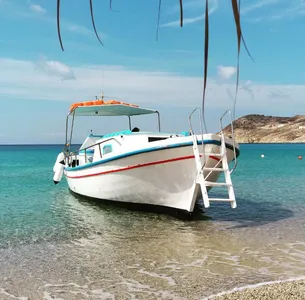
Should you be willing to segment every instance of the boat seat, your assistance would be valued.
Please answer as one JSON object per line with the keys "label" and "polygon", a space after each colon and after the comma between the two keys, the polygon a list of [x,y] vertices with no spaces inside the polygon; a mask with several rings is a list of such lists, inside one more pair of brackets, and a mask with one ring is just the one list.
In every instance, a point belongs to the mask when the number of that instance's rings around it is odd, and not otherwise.
{"label": "boat seat", "polygon": [[140,130],[138,127],[134,127],[132,130],[132,132],[139,132]]}
{"label": "boat seat", "polygon": [[186,136],[190,136],[190,132],[186,131],[182,131],[184,132],[180,132],[180,134]]}
{"label": "boat seat", "polygon": [[123,130],[125,131],[120,131],[104,135],[103,138],[107,138],[116,136],[121,135],[131,134],[132,132],[129,130]]}

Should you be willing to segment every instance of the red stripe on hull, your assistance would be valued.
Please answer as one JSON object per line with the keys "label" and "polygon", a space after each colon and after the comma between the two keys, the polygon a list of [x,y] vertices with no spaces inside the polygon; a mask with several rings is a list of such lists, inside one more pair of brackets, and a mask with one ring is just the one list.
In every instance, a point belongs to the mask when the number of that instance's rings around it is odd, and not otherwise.
{"label": "red stripe on hull", "polygon": [[[188,156],[175,158],[171,159],[158,161],[141,164],[125,167],[113,170],[106,171],[97,173],[84,175],[76,176],[67,176],[66,174],[66,177],[76,179],[90,177],[107,174],[130,170],[138,168],[144,167],[161,164],[173,162],[182,160],[193,159],[194,157],[194,155],[190,156]],[[219,158],[212,156],[209,157],[219,161]]]}

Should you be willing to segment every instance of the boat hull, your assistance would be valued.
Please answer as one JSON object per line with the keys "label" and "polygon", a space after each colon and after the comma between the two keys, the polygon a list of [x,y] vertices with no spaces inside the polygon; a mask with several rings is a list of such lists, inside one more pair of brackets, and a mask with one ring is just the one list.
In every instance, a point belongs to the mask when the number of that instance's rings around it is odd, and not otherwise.
{"label": "boat hull", "polygon": [[[201,197],[201,193],[198,194],[196,199],[193,199],[194,182],[196,177],[196,167],[192,145],[184,146],[170,148],[163,148],[116,159],[100,164],[96,164],[91,167],[75,169],[68,168],[64,171],[70,190],[74,193],[88,197],[130,203],[145,204],[168,207],[192,212],[196,201]],[[206,167],[214,167],[220,159],[211,155],[206,157]],[[214,144],[206,144],[205,147],[206,152],[219,153],[219,146]],[[219,172],[213,171],[206,180],[215,181],[219,178]],[[229,163],[234,157],[233,151],[230,147],[226,149]]]}

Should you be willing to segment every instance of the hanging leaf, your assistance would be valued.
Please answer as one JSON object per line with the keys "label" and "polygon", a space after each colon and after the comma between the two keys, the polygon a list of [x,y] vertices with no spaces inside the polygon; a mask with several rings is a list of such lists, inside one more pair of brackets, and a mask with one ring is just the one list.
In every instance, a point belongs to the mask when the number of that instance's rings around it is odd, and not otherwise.
{"label": "hanging leaf", "polygon": [[237,37],[237,46],[238,50],[237,57],[237,76],[236,89],[236,93],[237,93],[239,78],[239,65],[240,51],[241,37],[242,35],[241,30],[240,19],[239,10],[239,6],[237,2],[237,0],[231,0],[233,13],[236,27]]}
{"label": "hanging leaf", "polygon": [[208,65],[208,61],[209,43],[209,22],[208,1],[210,0],[206,0],[205,15],[205,35],[204,54],[204,77],[203,96],[202,103],[203,117],[204,115],[205,96],[206,94],[207,77]]}
{"label": "hanging leaf", "polygon": [[62,51],[64,51],[64,49],[61,37],[60,26],[60,0],[57,0],[57,28],[58,36],[60,44]]}
{"label": "hanging leaf", "polygon": [[[239,83],[239,74],[240,54],[240,48],[241,40],[242,40],[244,44],[247,51],[248,51],[248,50],[243,38],[242,33],[240,21],[240,1],[235,0],[231,0],[232,5],[232,9],[234,17],[235,24],[237,36],[237,46],[238,50],[237,57],[237,65],[236,84],[235,95],[233,107],[233,121],[235,118],[235,108],[237,100],[238,89]],[[248,53],[251,57],[252,59],[252,57],[249,52]]]}
{"label": "hanging leaf", "polygon": [[[254,60],[248,49],[248,48],[244,39],[242,31],[241,32],[241,36],[242,42],[245,48],[248,55],[252,60],[254,63]],[[239,0],[238,5],[239,14],[240,16],[240,11],[241,11],[240,7],[241,5],[241,1]]]}
{"label": "hanging leaf", "polygon": [[[240,48],[242,42],[250,58],[254,61],[247,47],[244,37],[242,33],[240,19],[240,8],[241,0],[231,0],[232,10],[236,29],[237,39],[237,74],[235,94],[234,109],[236,102],[237,96],[239,83]],[[205,11],[205,18],[204,57],[204,77],[202,105],[202,110],[204,114],[204,107],[205,103],[207,82],[208,72],[209,44],[209,5],[208,0],[206,0]],[[57,0],[57,28],[58,36],[60,44],[62,51],[64,51],[61,35],[60,26],[60,0]],[[91,17],[92,25],[96,36],[99,42],[103,45],[103,43],[100,38],[97,32],[94,19],[93,7],[92,0],[89,0]],[[159,0],[157,24],[156,41],[158,38],[160,23],[161,8],[162,0]],[[183,27],[183,0],[179,0],[180,14],[180,27]],[[110,10],[112,10],[112,0],[109,1]]]}
{"label": "hanging leaf", "polygon": [[179,0],[180,6],[180,27],[183,27],[183,0]]}
{"label": "hanging leaf", "polygon": [[103,45],[104,45],[99,36],[96,29],[95,24],[93,12],[93,5],[92,0],[89,0],[90,7],[91,19],[95,34],[99,42]]}
{"label": "hanging leaf", "polygon": [[156,40],[158,41],[159,28],[160,22],[161,8],[162,0],[159,0],[158,13],[157,25]]}

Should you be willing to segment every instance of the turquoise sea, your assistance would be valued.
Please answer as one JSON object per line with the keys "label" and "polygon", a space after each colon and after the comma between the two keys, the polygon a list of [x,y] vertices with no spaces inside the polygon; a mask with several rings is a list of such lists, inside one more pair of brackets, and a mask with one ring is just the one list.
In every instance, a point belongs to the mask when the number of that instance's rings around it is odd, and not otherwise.
{"label": "turquoise sea", "polygon": [[[212,294],[253,283],[304,276],[305,268],[305,145],[250,144],[242,146],[237,168],[232,175],[238,206],[234,211],[228,204],[212,204],[208,210],[199,205],[192,220],[183,220],[170,215],[136,211],[76,198],[69,193],[65,180],[55,186],[52,181],[54,161],[63,146],[55,145],[0,146],[0,299],[55,299],[59,300],[74,299],[203,299]],[[303,161],[297,158],[303,154]]]}

